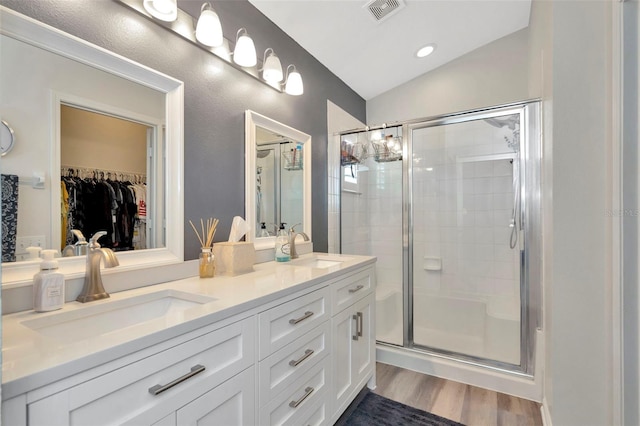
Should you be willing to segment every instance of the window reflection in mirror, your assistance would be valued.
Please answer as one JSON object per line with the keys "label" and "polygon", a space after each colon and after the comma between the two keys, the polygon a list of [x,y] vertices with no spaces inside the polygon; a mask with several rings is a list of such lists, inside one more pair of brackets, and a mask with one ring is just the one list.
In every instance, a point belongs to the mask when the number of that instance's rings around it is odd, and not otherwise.
{"label": "window reflection in mirror", "polygon": [[283,222],[290,226],[303,223],[303,184],[304,180],[303,171],[303,162],[304,148],[302,143],[292,140],[257,126],[256,131],[256,228],[256,237],[266,237],[275,235],[279,224]]}
{"label": "window reflection in mirror", "polygon": [[61,213],[61,242],[59,247],[65,257],[83,254],[83,243],[100,230],[108,233],[97,241],[103,246],[118,251],[136,250],[156,247],[152,233],[148,231],[147,217],[148,211],[147,171],[152,158],[147,155],[147,147],[154,147],[156,129],[151,125],[71,105],[62,104],[60,109]]}

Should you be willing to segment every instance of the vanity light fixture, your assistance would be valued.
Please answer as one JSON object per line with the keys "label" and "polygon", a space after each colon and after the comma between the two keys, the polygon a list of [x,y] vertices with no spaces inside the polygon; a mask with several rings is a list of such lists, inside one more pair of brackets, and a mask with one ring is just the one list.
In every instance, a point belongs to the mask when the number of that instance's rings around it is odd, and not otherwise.
{"label": "vanity light fixture", "polygon": [[[262,72],[262,76],[264,80],[270,83],[280,83],[283,79],[283,72],[281,63],[278,57],[272,48],[265,49],[264,55]],[[270,54],[267,57],[267,52]]]}
{"label": "vanity light fixture", "polygon": [[201,8],[201,12],[196,25],[195,36],[198,42],[209,47],[220,47],[223,43],[223,33],[220,19],[210,3],[206,1]]}
{"label": "vanity light fixture", "polygon": [[144,9],[151,15],[156,18],[160,20],[168,22],[174,22],[177,18],[177,0],[144,0],[143,5]]}
{"label": "vanity light fixture", "polygon": [[236,42],[233,54],[233,61],[237,64],[243,67],[254,67],[257,63],[257,57],[254,43],[248,34],[245,28],[240,28],[237,33]]}
{"label": "vanity light fixture", "polygon": [[428,44],[428,45],[421,47],[415,54],[417,58],[422,58],[427,56],[431,54],[435,51],[437,45],[433,44]]}
{"label": "vanity light fixture", "polygon": [[[290,95],[297,96],[303,94],[303,84],[301,76],[294,65],[290,64],[287,68],[287,74],[284,91]],[[292,68],[291,72],[289,70]]]}

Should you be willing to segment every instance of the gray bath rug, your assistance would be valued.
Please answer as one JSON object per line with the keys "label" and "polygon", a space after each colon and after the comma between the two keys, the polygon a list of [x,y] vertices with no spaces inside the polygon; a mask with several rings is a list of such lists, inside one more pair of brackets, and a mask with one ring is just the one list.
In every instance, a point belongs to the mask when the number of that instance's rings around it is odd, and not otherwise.
{"label": "gray bath rug", "polygon": [[336,423],[335,426],[463,426],[462,424],[406,405],[386,398],[371,392],[366,388],[358,396]]}

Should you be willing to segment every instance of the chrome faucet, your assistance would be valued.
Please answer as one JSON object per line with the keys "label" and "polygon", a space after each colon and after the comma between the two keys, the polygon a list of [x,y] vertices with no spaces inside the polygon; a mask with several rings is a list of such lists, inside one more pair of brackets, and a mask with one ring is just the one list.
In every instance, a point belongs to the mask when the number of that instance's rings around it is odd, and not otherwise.
{"label": "chrome faucet", "polygon": [[63,249],[62,254],[63,257],[75,256],[79,256],[87,254],[88,248],[88,244],[82,232],[76,229],[74,229],[71,231],[76,238],[77,238],[77,242],[72,245],[68,245]]}
{"label": "chrome faucet", "polygon": [[76,300],[82,303],[111,297],[104,289],[101,277],[100,263],[103,257],[107,268],[118,266],[119,262],[114,252],[108,248],[101,248],[100,244],[97,242],[100,237],[108,233],[104,231],[99,231],[92,236],[89,242],[88,246],[85,277],[83,290]]}
{"label": "chrome faucet", "polygon": [[290,258],[295,259],[299,257],[297,253],[296,248],[295,241],[297,236],[300,235],[303,237],[304,241],[310,241],[310,239],[306,233],[302,232],[295,232],[295,226],[302,225],[299,223],[292,226],[289,231]]}

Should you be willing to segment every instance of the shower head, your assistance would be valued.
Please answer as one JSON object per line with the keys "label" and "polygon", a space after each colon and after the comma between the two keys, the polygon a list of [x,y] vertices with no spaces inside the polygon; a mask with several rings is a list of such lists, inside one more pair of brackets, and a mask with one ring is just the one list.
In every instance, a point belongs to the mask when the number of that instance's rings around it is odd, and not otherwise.
{"label": "shower head", "polygon": [[519,126],[519,114],[513,114],[508,116],[488,118],[484,119],[485,122],[495,127],[500,128],[507,127],[511,130],[516,130]]}
{"label": "shower head", "polygon": [[514,114],[506,116],[487,118],[483,120],[488,124],[501,130],[499,136],[506,141],[508,147],[512,149],[515,153],[519,151],[519,143],[520,131],[519,114]]}
{"label": "shower head", "polygon": [[270,150],[258,150],[257,153],[257,157],[260,158],[264,158],[268,156],[270,152]]}

